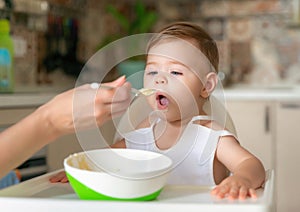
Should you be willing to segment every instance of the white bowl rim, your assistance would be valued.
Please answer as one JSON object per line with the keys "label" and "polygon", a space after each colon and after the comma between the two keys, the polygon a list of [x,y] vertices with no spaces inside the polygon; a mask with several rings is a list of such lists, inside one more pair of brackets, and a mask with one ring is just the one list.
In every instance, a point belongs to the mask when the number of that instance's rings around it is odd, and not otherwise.
{"label": "white bowl rim", "polygon": [[[172,166],[172,160],[167,156],[163,154],[155,152],[144,150],[135,149],[117,148],[104,148],[102,149],[97,149],[79,152],[78,153],[74,153],[70,155],[64,159],[64,166],[70,167],[70,168],[87,172],[97,172],[97,174],[108,174],[117,177],[128,179],[133,179],[137,180],[140,179],[144,179],[156,177],[159,175],[161,175],[165,174],[171,170]],[[68,162],[72,157],[76,157],[80,155],[87,155],[87,157],[89,153],[107,152],[108,151],[112,151],[117,153],[121,153],[136,152],[146,154],[155,157],[161,157],[165,160],[167,161],[167,165],[165,167],[158,170],[151,171],[142,173],[143,174],[138,174],[127,176],[129,175],[119,175],[112,171],[102,170],[104,172],[100,172],[96,170],[86,170],[69,164]]]}

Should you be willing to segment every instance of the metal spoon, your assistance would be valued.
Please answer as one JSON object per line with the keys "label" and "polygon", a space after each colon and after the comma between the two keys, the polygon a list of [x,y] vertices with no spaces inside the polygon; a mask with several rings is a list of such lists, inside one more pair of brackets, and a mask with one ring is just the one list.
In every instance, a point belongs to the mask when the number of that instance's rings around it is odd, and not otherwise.
{"label": "metal spoon", "polygon": [[[142,88],[138,90],[134,88],[131,88],[131,91],[134,95],[133,99],[131,100],[131,104],[140,96],[142,95],[147,96],[154,95],[157,90],[153,88]],[[90,86],[93,89],[97,89],[101,88],[108,89],[112,89],[115,87],[103,85],[98,83],[91,83]]]}
{"label": "metal spoon", "polygon": [[155,92],[158,90],[151,88],[142,88],[138,90],[133,88],[132,87],[132,92],[136,94],[135,95],[132,100],[131,103],[141,95],[148,96],[155,94]]}

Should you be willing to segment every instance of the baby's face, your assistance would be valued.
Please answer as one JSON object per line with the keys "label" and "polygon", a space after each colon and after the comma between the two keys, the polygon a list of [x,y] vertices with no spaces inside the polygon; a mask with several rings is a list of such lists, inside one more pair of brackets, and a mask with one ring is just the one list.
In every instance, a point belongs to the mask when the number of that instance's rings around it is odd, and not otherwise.
{"label": "baby's face", "polygon": [[158,45],[150,49],[147,60],[144,77],[144,88],[154,88],[158,90],[155,96],[149,100],[153,108],[160,110],[167,111],[166,113],[167,119],[174,120],[183,119],[199,114],[199,108],[202,108],[203,100],[201,96],[201,92],[203,89],[203,84],[201,80],[208,70],[205,59],[202,59],[202,55],[197,54],[198,49],[194,50],[195,47],[191,47],[185,48],[186,42],[185,43],[174,41],[170,41]]}

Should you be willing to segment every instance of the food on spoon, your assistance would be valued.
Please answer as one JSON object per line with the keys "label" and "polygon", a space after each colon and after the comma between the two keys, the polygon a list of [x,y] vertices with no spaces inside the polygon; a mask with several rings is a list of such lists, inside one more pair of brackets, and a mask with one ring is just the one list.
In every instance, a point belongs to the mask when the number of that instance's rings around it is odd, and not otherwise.
{"label": "food on spoon", "polygon": [[139,90],[143,95],[148,96],[153,94],[157,91],[155,89],[151,88],[142,88]]}

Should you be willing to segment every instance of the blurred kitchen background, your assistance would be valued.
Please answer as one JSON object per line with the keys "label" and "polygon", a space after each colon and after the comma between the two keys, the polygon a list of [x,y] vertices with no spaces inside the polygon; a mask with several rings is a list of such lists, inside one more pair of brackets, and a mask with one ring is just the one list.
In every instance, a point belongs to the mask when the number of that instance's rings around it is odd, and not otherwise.
{"label": "blurred kitchen background", "polygon": [[[196,22],[206,28],[217,41],[220,51],[220,76],[223,80],[223,86],[244,85],[253,85],[266,86],[284,84],[300,84],[300,46],[299,35],[300,29],[299,6],[299,0],[245,0],[241,1],[235,0],[171,0],[157,1],[147,0],[142,2],[143,7],[155,14],[155,19],[149,27],[149,32],[153,32],[160,27],[173,21],[191,21]],[[108,5],[112,5],[133,21],[135,14],[134,8],[136,1],[130,0],[116,1],[100,0],[0,0],[0,17],[9,19],[11,23],[11,32],[15,45],[15,70],[16,91],[24,91],[35,88],[44,87],[56,89],[63,85],[72,87],[76,78],[85,62],[96,52],[99,46],[108,35],[126,35],[126,33],[112,14],[107,9]],[[115,78],[118,73],[111,73],[108,79]]]}
{"label": "blurred kitchen background", "polygon": [[[220,77],[225,88],[226,107],[233,119],[241,144],[261,159],[266,169],[274,169],[276,182],[274,199],[277,211],[300,211],[299,201],[300,191],[298,184],[300,177],[300,171],[294,164],[300,160],[299,150],[300,90],[300,0],[146,0],[142,1],[128,0],[0,0],[0,18],[9,19],[11,27],[11,35],[14,41],[15,51],[14,57],[15,89],[13,93],[0,93],[0,131],[15,123],[60,92],[69,88],[73,88],[83,65],[96,53],[98,49],[114,39],[135,33],[154,32],[164,25],[174,21],[193,21],[206,28],[217,42],[220,52]],[[16,169],[21,171],[22,181],[63,167],[63,159],[71,153],[83,151],[75,135],[68,135],[49,145]],[[114,126],[109,124],[100,129],[108,140],[112,140]],[[114,79],[122,73],[115,67],[105,77],[105,81]]]}

